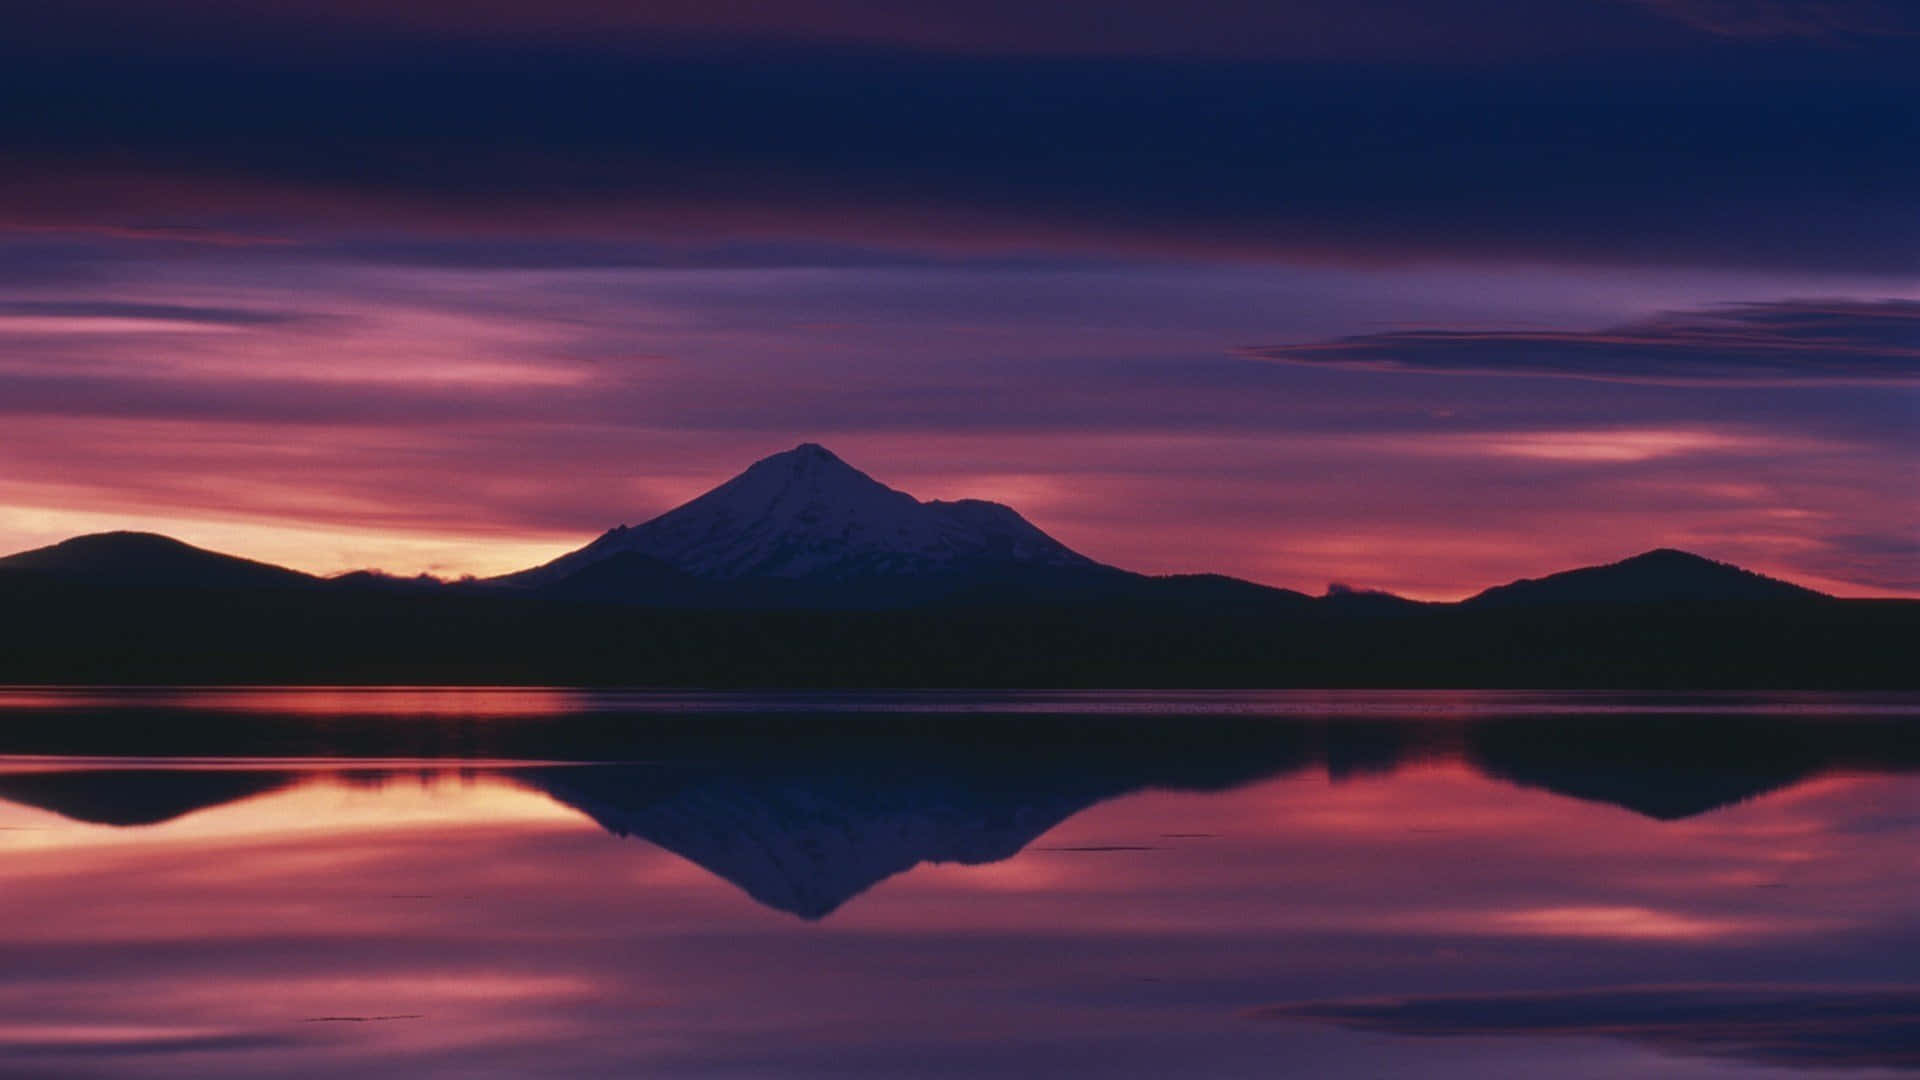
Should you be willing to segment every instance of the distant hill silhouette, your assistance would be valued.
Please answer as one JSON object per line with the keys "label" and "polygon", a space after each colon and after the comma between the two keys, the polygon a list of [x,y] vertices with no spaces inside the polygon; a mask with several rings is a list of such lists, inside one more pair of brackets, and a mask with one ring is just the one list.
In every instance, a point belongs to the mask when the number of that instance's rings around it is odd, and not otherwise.
{"label": "distant hill silhouette", "polygon": [[320,579],[294,570],[201,549],[161,535],[138,532],[112,532],[76,537],[53,545],[0,558],[0,572],[11,570],[60,576],[98,585],[234,589],[307,587],[319,584]]}
{"label": "distant hill silhouette", "polygon": [[974,500],[924,502],[874,481],[820,446],[807,444],[763,460],[716,489],[641,525],[617,527],[569,556],[491,581],[446,583],[363,572],[326,580],[145,534],[103,533],[0,559],[0,680],[36,682],[438,682],[756,686],[1191,686],[1910,687],[1920,683],[1908,652],[1920,626],[1920,602],[1840,600],[1688,553],[1663,548],[1614,563],[1498,586],[1454,605],[1335,586],[1320,598],[1213,574],[1149,576],[1099,564],[1061,545],[1006,506]]}
{"label": "distant hill silhouette", "polygon": [[1465,607],[1569,606],[1574,607],[1791,603],[1827,599],[1825,594],[1682,551],[1663,547],[1612,564],[1582,568],[1490,588],[1462,602]]}

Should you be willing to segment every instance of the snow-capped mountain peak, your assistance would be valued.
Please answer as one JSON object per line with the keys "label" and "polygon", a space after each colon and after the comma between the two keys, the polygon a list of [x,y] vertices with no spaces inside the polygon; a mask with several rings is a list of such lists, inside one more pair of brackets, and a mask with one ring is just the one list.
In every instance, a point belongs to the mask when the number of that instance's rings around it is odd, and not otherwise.
{"label": "snow-capped mountain peak", "polygon": [[873,479],[818,444],[806,443],[756,462],[739,475],[683,505],[636,526],[615,528],[584,548],[544,565],[501,580],[512,585],[542,585],[562,579],[581,569],[624,553],[645,556],[704,580],[778,579],[827,581],[957,573],[995,567],[1095,568],[1096,564],[1049,537],[1009,507],[981,500],[923,501]]}

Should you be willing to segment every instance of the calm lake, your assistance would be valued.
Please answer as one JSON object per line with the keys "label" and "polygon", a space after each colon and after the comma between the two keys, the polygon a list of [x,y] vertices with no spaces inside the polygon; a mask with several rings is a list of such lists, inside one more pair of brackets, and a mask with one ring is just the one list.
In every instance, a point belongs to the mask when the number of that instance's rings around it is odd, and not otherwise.
{"label": "calm lake", "polygon": [[478,689],[64,690],[0,689],[0,1077],[1671,1077],[1911,1075],[1920,1069],[1920,697],[1906,695],[1657,695],[1337,693],[710,695]]}

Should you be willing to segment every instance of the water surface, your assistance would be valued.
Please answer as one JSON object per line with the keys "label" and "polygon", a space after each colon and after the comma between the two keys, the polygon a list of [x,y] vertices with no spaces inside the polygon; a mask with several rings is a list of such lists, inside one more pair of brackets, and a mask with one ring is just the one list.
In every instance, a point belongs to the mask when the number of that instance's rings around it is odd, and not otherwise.
{"label": "water surface", "polygon": [[1892,1076],[1920,1072],[1920,701],[1905,696],[1424,694],[691,695],[508,690],[20,690],[0,692],[0,1076],[424,1076],[791,1077],[826,1076]]}

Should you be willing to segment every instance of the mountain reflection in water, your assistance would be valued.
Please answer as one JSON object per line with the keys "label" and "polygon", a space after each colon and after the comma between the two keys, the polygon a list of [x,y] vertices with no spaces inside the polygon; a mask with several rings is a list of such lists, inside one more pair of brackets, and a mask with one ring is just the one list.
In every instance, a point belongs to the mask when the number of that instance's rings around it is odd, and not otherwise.
{"label": "mountain reflection in water", "polygon": [[[1430,700],[1423,709],[1184,712],[784,710],[647,715],[624,709],[536,715],[335,715],[97,707],[4,739],[96,755],[0,757],[0,1075],[529,1075],[1063,1075],[1693,1075],[1734,1067],[1811,1074],[1920,1067],[1913,846],[1920,829],[1914,714],[1900,707],[1471,708]],[[159,719],[196,758],[104,758],[105,745],[129,733],[150,755]],[[204,754],[250,718],[249,757]],[[426,744],[460,747],[456,757],[416,754]]]}
{"label": "mountain reflection in water", "polygon": [[[610,832],[652,842],[733,883],[762,904],[806,918],[822,918],[876,883],[925,862],[985,864],[1011,858],[1044,833],[1100,801],[1144,789],[1214,791],[1316,767],[1333,778],[1390,773],[1410,762],[1458,757],[1486,777],[1618,806],[1661,821],[1688,818],[1839,769],[1905,771],[1920,768],[1920,747],[1903,724],[1883,717],[1691,716],[1615,715],[1547,720],[1508,717],[1451,724],[1387,719],[1200,722],[1170,718],[1151,727],[1113,725],[1097,737],[1069,724],[1023,721],[1024,731],[956,722],[932,730],[694,735],[681,730],[660,735],[651,748],[669,760],[640,763],[495,766],[497,775],[579,811]],[[153,824],[297,783],[304,770],[284,764],[277,769],[215,768],[16,769],[0,773],[0,799],[52,811],[77,821],[123,826]]]}

